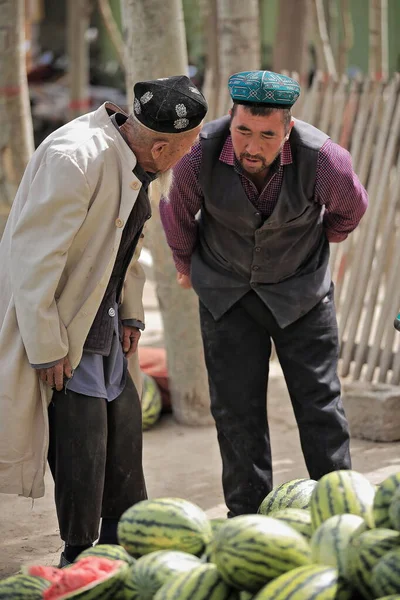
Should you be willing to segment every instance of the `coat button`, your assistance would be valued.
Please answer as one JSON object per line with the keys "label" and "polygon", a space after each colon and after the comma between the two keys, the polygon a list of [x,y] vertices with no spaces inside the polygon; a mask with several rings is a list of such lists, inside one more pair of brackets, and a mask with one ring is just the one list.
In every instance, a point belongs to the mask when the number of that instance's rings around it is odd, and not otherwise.
{"label": "coat button", "polygon": [[258,271],[260,267],[256,265],[255,264],[252,268],[253,271]]}
{"label": "coat button", "polygon": [[261,251],[261,247],[255,247],[254,249],[256,253],[257,251],[257,253]]}
{"label": "coat button", "polygon": [[141,186],[139,182],[137,181],[133,181],[132,183],[131,181],[130,187],[134,190],[138,190]]}
{"label": "coat button", "polygon": [[144,235],[142,232],[140,235],[141,240],[143,237],[144,239]]}
{"label": "coat button", "polygon": [[109,316],[111,317],[115,317],[116,311],[115,313],[115,309],[111,307],[108,311]]}
{"label": "coat button", "polygon": [[115,222],[116,227],[118,228],[122,228],[124,225],[124,221],[122,219],[118,218],[117,218]]}

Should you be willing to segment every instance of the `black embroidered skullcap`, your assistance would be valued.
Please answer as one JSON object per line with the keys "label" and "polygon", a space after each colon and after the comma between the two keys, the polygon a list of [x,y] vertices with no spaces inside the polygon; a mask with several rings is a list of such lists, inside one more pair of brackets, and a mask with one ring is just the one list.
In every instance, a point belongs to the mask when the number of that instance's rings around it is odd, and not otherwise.
{"label": "black embroidered skullcap", "polygon": [[145,126],[154,131],[166,133],[177,133],[191,130],[197,127],[205,117],[208,107],[205,98],[187,76],[174,76],[149,81],[137,82],[134,87],[134,116]]}

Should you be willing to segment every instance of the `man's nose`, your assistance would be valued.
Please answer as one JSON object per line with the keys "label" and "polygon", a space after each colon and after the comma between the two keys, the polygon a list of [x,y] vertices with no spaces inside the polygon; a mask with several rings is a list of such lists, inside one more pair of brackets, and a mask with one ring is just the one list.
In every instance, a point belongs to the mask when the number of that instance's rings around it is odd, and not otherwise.
{"label": "man's nose", "polygon": [[250,139],[246,147],[246,151],[250,154],[252,155],[256,155],[259,152],[260,148],[259,143],[254,139]]}

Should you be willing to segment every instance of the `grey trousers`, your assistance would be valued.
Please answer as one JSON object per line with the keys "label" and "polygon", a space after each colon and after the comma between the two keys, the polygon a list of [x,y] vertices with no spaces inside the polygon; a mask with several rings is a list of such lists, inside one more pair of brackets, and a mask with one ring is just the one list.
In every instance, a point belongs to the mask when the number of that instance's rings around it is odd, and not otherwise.
{"label": "grey trousers", "polygon": [[55,500],[61,539],[68,544],[78,546],[93,543],[98,537],[101,517],[118,519],[127,508],[147,497],[142,465],[142,424],[140,400],[132,380],[128,374],[126,386],[120,396],[111,402],[102,399],[79,394],[69,390],[55,391],[48,409],[50,434],[48,460],[55,484]]}
{"label": "grey trousers", "polygon": [[254,291],[250,292],[216,322],[202,302],[200,306],[201,326],[210,387],[211,409],[216,425],[223,466],[223,485],[226,504],[229,510],[229,516],[256,512],[261,502],[273,487],[271,452],[266,398],[272,338],[273,339],[285,378],[299,430],[302,450],[310,477],[317,480],[329,471],[351,468],[348,425],[342,405],[337,367],[339,345],[332,287],[328,295],[306,315],[285,329],[280,328],[270,311]]}

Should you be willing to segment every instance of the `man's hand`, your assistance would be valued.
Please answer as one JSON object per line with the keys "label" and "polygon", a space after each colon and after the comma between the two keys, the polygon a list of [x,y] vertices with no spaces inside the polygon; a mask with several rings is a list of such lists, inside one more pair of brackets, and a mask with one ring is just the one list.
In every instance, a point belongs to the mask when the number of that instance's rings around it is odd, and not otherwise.
{"label": "man's hand", "polygon": [[122,342],[123,348],[126,358],[130,357],[136,352],[141,334],[140,328],[132,327],[123,325],[123,340]]}
{"label": "man's hand", "polygon": [[184,289],[189,289],[192,287],[191,280],[189,276],[181,273],[178,273],[177,276],[177,281],[180,286]]}
{"label": "man's hand", "polygon": [[70,363],[68,357],[62,359],[52,367],[46,369],[42,369],[38,370],[39,376],[42,381],[47,384],[51,387],[55,387],[57,391],[61,391],[64,386],[64,376],[69,379],[72,377],[72,371]]}

